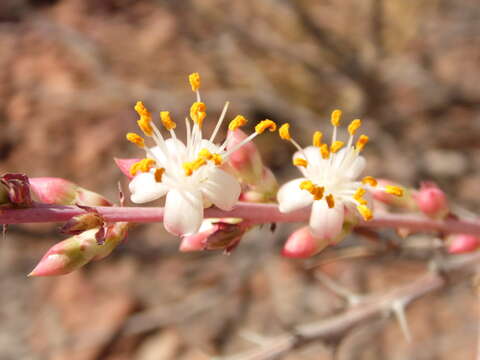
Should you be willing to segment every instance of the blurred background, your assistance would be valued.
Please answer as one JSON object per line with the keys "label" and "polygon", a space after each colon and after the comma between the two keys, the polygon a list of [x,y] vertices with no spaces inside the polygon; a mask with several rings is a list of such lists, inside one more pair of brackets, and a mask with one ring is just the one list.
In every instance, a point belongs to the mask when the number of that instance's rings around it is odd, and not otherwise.
{"label": "blurred background", "polygon": [[[254,123],[267,117],[280,123],[290,121],[292,134],[302,145],[310,141],[313,130],[329,131],[329,113],[336,108],[343,108],[345,120],[361,117],[371,141],[366,150],[368,175],[391,178],[407,186],[418,186],[421,180],[435,180],[466,213],[480,210],[480,9],[477,0],[335,0],[242,0],[0,0],[0,170],[38,176],[64,177],[118,202],[117,182],[123,178],[112,157],[139,157],[138,151],[124,140],[125,132],[136,131],[134,101],[143,100],[153,113],[168,109],[177,120],[185,116],[193,99],[186,76],[195,70],[202,75],[202,95],[210,113],[205,127],[212,129],[225,101],[231,102],[227,120],[241,112]],[[294,226],[281,226],[273,233],[264,227],[249,234],[229,257],[217,252],[186,254],[178,253],[178,240],[167,234],[161,224],[138,226],[110,257],[65,277],[46,279],[26,278],[43,253],[59,239],[58,225],[11,226],[0,252],[0,359],[146,360],[169,359],[193,360],[233,354],[256,347],[259,340],[287,332],[293,326],[319,320],[344,311],[346,304],[318,281],[317,271],[327,273],[345,286],[359,293],[381,292],[411,281],[425,272],[432,251],[394,252],[356,237],[307,261],[284,259],[279,255],[284,241]],[[463,281],[414,303],[407,313],[414,340],[408,345],[394,320],[381,324],[370,322],[334,342],[315,342],[290,352],[284,359],[467,359],[475,356],[478,309],[470,281]],[[297,176],[290,162],[293,149],[270,133],[255,140],[268,164],[282,182]]]}

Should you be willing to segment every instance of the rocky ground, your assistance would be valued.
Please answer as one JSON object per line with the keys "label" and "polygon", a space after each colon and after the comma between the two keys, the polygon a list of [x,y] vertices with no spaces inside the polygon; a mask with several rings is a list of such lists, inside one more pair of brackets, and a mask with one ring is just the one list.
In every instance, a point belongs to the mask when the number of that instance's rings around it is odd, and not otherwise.
{"label": "rocky ground", "polygon": [[[434,180],[448,193],[451,203],[473,213],[480,211],[480,37],[480,8],[475,0],[406,2],[398,0],[316,2],[312,0],[266,1],[168,0],[2,0],[0,4],[0,170],[66,178],[117,200],[117,182],[123,178],[111,158],[138,156],[135,148],[124,142],[124,134],[135,129],[134,101],[141,99],[154,111],[168,109],[177,119],[183,117],[193,99],[185,78],[190,72],[199,71],[204,79],[202,91],[211,116],[205,127],[212,129],[225,100],[231,101],[231,114],[242,113],[254,122],[265,117],[292,124],[292,133],[304,144],[314,129],[328,130],[328,115],[333,108],[343,108],[346,118],[361,117],[372,141],[365,154],[369,161],[367,173],[417,187],[422,180]],[[253,348],[272,336],[289,331],[295,325],[321,320],[346,309],[344,301],[323,286],[317,275],[322,271],[357,293],[381,292],[411,281],[426,271],[431,252],[386,252],[362,238],[353,237],[344,245],[304,262],[281,258],[280,249],[292,227],[280,226],[273,234],[266,228],[253,231],[229,257],[220,253],[182,254],[177,251],[179,241],[167,234],[159,224],[134,228],[126,242],[110,257],[65,277],[50,279],[25,278],[44,251],[61,238],[56,225],[12,226],[0,250],[0,359],[79,359],[205,359]],[[316,342],[292,351],[285,359],[466,359],[475,356],[478,308],[471,281],[463,277],[444,290],[416,301],[407,313],[414,342],[406,343],[396,321],[369,321],[337,342]],[[267,135],[256,141],[265,159],[282,182],[295,176],[289,160],[293,150],[273,136]]]}

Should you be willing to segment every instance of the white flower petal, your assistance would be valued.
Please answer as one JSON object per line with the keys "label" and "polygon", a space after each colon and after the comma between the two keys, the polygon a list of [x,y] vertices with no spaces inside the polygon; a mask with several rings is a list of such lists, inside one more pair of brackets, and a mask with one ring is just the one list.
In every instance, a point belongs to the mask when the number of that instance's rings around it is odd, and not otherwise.
{"label": "white flower petal", "polygon": [[131,201],[135,203],[143,203],[155,200],[165,195],[168,189],[163,183],[156,182],[153,173],[140,173],[135,176],[129,184],[129,188],[131,193]]}
{"label": "white flower petal", "polygon": [[237,179],[219,168],[214,168],[209,171],[207,180],[202,185],[201,190],[206,198],[219,208],[226,211],[231,210],[236,203],[240,195],[241,187]]}
{"label": "white flower petal", "polygon": [[360,156],[358,156],[352,163],[346,171],[346,172],[345,176],[353,180],[357,178],[362,173],[365,168],[366,164],[366,161],[364,157]]}
{"label": "white flower petal", "polygon": [[[170,157],[174,157],[172,158],[176,161],[185,159],[186,147],[184,143],[179,140],[175,140],[172,138],[168,138],[165,142]],[[155,146],[150,149],[151,151],[157,159],[160,166],[164,166],[167,160],[167,156],[162,150],[159,146]]]}
{"label": "white flower petal", "polygon": [[334,208],[329,208],[326,201],[323,199],[314,202],[309,222],[313,236],[320,239],[333,240],[337,235],[341,233],[344,220],[344,207],[343,202],[336,200]]}
{"label": "white flower petal", "polygon": [[307,180],[304,178],[299,178],[288,182],[282,186],[279,190],[277,194],[277,198],[279,205],[279,210],[282,212],[289,212],[303,208],[309,205],[313,202],[313,197],[308,191],[300,189],[300,182]]}
{"label": "white flower petal", "polygon": [[175,235],[181,236],[195,234],[200,227],[203,219],[203,203],[202,196],[200,191],[194,191],[190,192],[173,189],[169,191],[166,198],[164,218],[164,225],[167,231]]}

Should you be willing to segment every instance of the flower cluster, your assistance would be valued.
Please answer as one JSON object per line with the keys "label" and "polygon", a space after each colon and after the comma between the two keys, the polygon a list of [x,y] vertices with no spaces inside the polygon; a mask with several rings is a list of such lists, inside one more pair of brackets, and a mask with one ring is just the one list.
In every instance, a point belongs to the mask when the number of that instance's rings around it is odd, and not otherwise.
{"label": "flower cluster", "polygon": [[[137,122],[144,135],[153,141],[153,147],[147,146],[144,138],[135,133],[127,133],[127,139],[145,151],[146,157],[130,166],[130,174],[134,177],[130,183],[131,199],[134,203],[144,203],[166,196],[164,226],[172,234],[184,236],[196,233],[201,226],[204,208],[214,205],[223,210],[231,210],[238,200],[241,192],[241,185],[235,177],[225,171],[223,166],[232,154],[265,130],[276,131],[276,125],[273,121],[266,119],[257,124],[253,133],[233,148],[226,149],[227,141],[217,145],[214,140],[224,120],[228,107],[227,101],[212,133],[207,139],[203,137],[202,127],[206,116],[206,106],[201,100],[200,91],[200,77],[198,73],[194,73],[189,76],[191,88],[196,94],[196,100],[190,108],[189,117],[185,118],[186,134],[186,143],[179,140],[175,131],[177,125],[168,111],[160,111],[161,123],[170,136],[167,140],[154,123],[151,114],[141,101],[137,102],[135,109],[140,118]],[[238,114],[229,124],[229,130],[233,131],[247,123],[246,118]]]}

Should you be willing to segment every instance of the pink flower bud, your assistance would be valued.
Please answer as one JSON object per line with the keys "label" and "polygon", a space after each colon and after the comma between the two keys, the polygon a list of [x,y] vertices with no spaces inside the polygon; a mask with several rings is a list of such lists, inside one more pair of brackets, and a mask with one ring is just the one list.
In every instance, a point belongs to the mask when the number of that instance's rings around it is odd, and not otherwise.
{"label": "pink flower bud", "polygon": [[425,214],[433,218],[442,218],[446,216],[449,212],[448,204],[445,193],[435,184],[431,182],[423,182],[419,190],[414,196],[419,209]]}
{"label": "pink flower bud", "polygon": [[447,240],[449,244],[448,249],[449,254],[458,254],[471,252],[476,250],[480,245],[480,238],[474,236],[469,234],[455,234],[449,236]]}
{"label": "pink flower bud", "polygon": [[70,205],[74,204],[76,202],[77,192],[77,185],[67,180],[60,178],[46,177],[30,178],[31,187],[33,192],[40,201],[47,204]]}
{"label": "pink flower bud", "polygon": [[283,256],[293,258],[307,258],[314,255],[319,252],[325,248],[330,244],[328,240],[317,239],[313,237],[308,226],[306,226],[297,230],[290,235],[287,241],[284,246],[282,253]]}
{"label": "pink flower bud", "polygon": [[180,245],[180,251],[185,252],[208,250],[220,250],[224,249],[227,252],[232,251],[238,244],[242,237],[249,228],[247,225],[243,224],[240,219],[226,218],[224,219],[208,219],[204,220],[198,233],[184,237]]}
{"label": "pink flower bud", "polygon": [[93,260],[97,260],[103,258],[112,252],[115,247],[123,240],[127,233],[128,227],[128,223],[120,222],[109,226],[106,232],[105,242],[101,245],[97,242],[96,235],[99,230],[98,228],[85,231],[78,235],[69,238],[57,244],[50,248],[30,274],[28,276],[53,276],[67,274],[83,266]]}
{"label": "pink flower bud", "polygon": [[134,177],[130,172],[130,169],[133,164],[141,160],[142,159],[130,158],[114,158],[115,163],[124,175],[131,179]]}
{"label": "pink flower bud", "polygon": [[47,204],[66,205],[72,205],[76,204],[92,206],[111,206],[112,204],[102,196],[96,193],[78,186],[74,183],[61,178],[46,177],[30,178],[31,187],[32,191],[40,201]]}
{"label": "pink flower bud", "polygon": [[[229,157],[228,163],[230,168],[229,171],[244,183],[250,185],[254,185],[261,182],[263,165],[259,152],[254,142],[249,142],[233,152]],[[229,131],[227,137],[227,143],[226,147],[227,151],[233,148],[243,141],[247,136],[242,130],[238,129],[234,131]]]}

